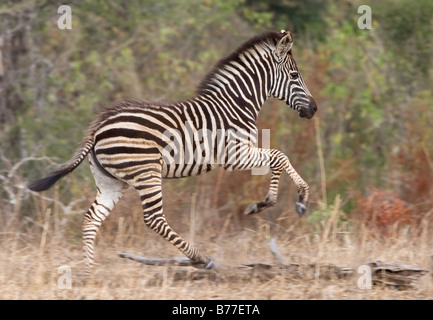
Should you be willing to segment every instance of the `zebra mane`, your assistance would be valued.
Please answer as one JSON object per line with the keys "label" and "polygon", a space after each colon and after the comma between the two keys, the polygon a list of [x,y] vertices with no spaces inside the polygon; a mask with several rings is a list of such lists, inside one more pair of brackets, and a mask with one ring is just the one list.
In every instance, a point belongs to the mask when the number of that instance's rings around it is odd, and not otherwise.
{"label": "zebra mane", "polygon": [[226,57],[220,60],[214,67],[202,80],[198,86],[196,92],[199,95],[203,93],[208,89],[209,89],[215,75],[215,74],[227,64],[232,61],[238,61],[241,54],[253,48],[258,44],[264,43],[271,44],[271,43],[275,45],[282,37],[280,33],[270,31],[254,37],[244,43],[237,49]]}
{"label": "zebra mane", "polygon": [[[282,37],[282,35],[276,32],[270,31],[254,37],[242,44],[241,46],[226,57],[220,60],[214,67],[202,80],[198,86],[196,92],[199,95],[210,89],[216,73],[231,61],[238,61],[241,54],[253,48],[259,44],[275,45]],[[140,99],[123,99],[101,107],[103,111],[99,113],[89,126],[88,137],[91,137],[98,128],[103,125],[104,121],[114,115],[124,110],[141,110],[144,108],[156,108],[161,107],[165,108],[170,107],[174,104],[166,102],[153,102]]]}

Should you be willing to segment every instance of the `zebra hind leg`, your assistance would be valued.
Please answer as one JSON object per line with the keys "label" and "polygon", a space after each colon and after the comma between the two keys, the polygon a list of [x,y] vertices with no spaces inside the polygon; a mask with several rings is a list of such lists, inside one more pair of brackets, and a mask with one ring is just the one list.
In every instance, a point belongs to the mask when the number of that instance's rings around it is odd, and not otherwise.
{"label": "zebra hind leg", "polygon": [[94,177],[97,188],[97,195],[95,200],[85,215],[82,228],[85,260],[85,279],[88,280],[92,272],[94,261],[94,250],[95,240],[100,227],[105,219],[106,219],[127,188],[127,184],[113,177],[108,175],[92,157],[90,157],[90,167]]}
{"label": "zebra hind leg", "polygon": [[136,179],[137,183],[133,185],[139,193],[142,204],[144,217],[144,221],[147,226],[172,244],[192,261],[194,266],[198,268],[214,269],[215,265],[211,259],[203,255],[195,248],[191,244],[185,240],[169,226],[163,213],[162,198],[162,179],[160,173],[155,172]]}

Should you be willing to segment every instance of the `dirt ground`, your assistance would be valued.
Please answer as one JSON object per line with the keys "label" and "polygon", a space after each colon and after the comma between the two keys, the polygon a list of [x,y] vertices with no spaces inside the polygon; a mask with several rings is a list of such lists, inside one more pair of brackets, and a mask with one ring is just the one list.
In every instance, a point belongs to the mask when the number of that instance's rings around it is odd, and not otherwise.
{"label": "dirt ground", "polygon": [[[223,281],[174,277],[174,271],[179,269],[195,271],[192,267],[149,266],[118,257],[118,253],[125,252],[140,256],[153,257],[168,257],[179,256],[177,250],[150,231],[143,229],[143,238],[138,241],[125,240],[119,231],[112,241],[105,241],[109,235],[102,234],[97,244],[96,264],[93,276],[85,285],[82,281],[83,269],[81,243],[77,241],[69,243],[62,239],[42,235],[40,239],[23,233],[3,234],[0,256],[0,299],[155,299],[159,300],[186,299],[284,300],[289,299],[433,299],[433,284],[431,273],[422,276],[415,286],[404,291],[379,285],[368,289],[360,288],[359,283],[362,273],[356,273],[357,267],[372,259],[400,262],[428,270],[430,266],[428,243],[421,243],[415,239],[391,239],[384,242],[372,239],[359,243],[353,242],[348,234],[325,240],[307,234],[289,238],[282,234],[275,238],[282,256],[287,262],[332,264],[337,266],[354,268],[356,274],[344,279],[333,278],[327,279],[309,277],[303,278],[282,274],[266,280],[253,277],[249,280]],[[243,263],[254,262],[275,263],[268,245],[270,237],[269,230],[260,227],[256,230],[243,230],[237,233],[220,234],[215,237],[195,236],[195,244],[214,259],[217,264],[236,267]]]}
{"label": "dirt ground", "polygon": [[[196,201],[196,209],[188,210],[191,201],[187,199],[182,202],[175,195],[166,198],[167,218],[171,226],[220,266],[235,270],[242,264],[257,262],[272,264],[277,263],[268,244],[273,238],[282,257],[287,263],[327,265],[350,268],[354,271],[350,277],[340,278],[333,276],[325,278],[315,275],[300,276],[286,272],[267,278],[253,276],[241,279],[231,276],[229,281],[220,281],[208,278],[200,279],[191,276],[197,270],[192,267],[149,266],[117,256],[123,252],[143,257],[164,258],[181,256],[178,250],[144,225],[139,202],[134,191],[126,194],[125,198],[104,223],[97,238],[94,273],[87,283],[83,283],[84,268],[81,235],[82,214],[65,214],[63,209],[36,202],[39,207],[33,209],[35,216],[21,219],[13,223],[6,219],[4,228],[0,235],[0,299],[83,299],[87,299],[232,300],[342,299],[346,300],[359,299],[367,300],[386,299],[433,299],[431,227],[427,218],[417,227],[397,228],[386,236],[378,236],[376,230],[338,218],[338,212],[324,217],[321,221],[311,222],[308,217],[299,218],[291,207],[287,209],[283,206],[252,216],[226,214],[214,209],[204,201]],[[370,288],[362,286],[364,274],[357,268],[373,260],[389,261],[405,264],[428,271],[414,286],[405,290],[399,290],[381,285],[375,285]],[[92,195],[82,202],[92,203]],[[178,275],[179,269],[186,273],[184,277]],[[174,214],[177,208],[186,214]],[[79,210],[87,204],[78,203]]]}

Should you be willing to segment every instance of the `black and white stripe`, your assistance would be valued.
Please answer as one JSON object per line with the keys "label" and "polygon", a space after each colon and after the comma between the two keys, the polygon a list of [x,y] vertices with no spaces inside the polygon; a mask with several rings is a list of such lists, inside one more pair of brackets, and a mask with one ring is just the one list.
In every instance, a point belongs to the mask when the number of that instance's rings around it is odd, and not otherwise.
{"label": "black and white stripe", "polygon": [[114,104],[92,122],[87,135],[71,160],[50,176],[30,184],[29,188],[35,191],[46,190],[60,178],[77,167],[88,153],[92,172],[97,186],[97,197],[86,214],[83,225],[84,248],[89,272],[94,260],[94,243],[99,228],[129,185],[139,192],[143,210],[145,224],[169,241],[200,267],[214,268],[213,262],[193,247],[170,227],[164,216],[161,189],[162,179],[193,176],[206,172],[217,166],[222,166],[229,170],[244,170],[267,166],[272,170],[271,182],[268,193],[262,202],[252,204],[246,209],[247,214],[257,213],[276,203],[279,179],[283,171],[288,173],[297,186],[299,195],[297,210],[301,214],[305,211],[308,200],[308,186],[291,165],[288,157],[278,150],[258,148],[256,121],[263,102],[272,96],[282,100],[299,112],[300,117],[312,118],[317,108],[314,101],[305,84],[293,58],[292,51],[293,38],[290,33],[283,31],[279,33],[270,32],[250,40],[233,53],[218,63],[199,85],[196,97],[189,100],[170,104],[145,102],[140,100],[125,100]]}

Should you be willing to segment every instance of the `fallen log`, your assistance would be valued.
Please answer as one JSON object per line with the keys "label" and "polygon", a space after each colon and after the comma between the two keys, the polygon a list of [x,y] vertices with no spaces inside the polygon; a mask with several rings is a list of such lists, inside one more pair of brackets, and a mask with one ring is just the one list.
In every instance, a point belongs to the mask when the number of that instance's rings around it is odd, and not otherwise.
{"label": "fallen log", "polygon": [[410,266],[405,264],[387,261],[377,261],[371,261],[366,264],[371,268],[371,272],[372,280],[373,285],[383,285],[391,287],[395,287],[397,289],[405,289],[414,286],[417,282],[420,277],[428,273],[428,271]]}
{"label": "fallen log", "polygon": [[[182,280],[200,280],[207,279],[212,281],[225,282],[229,281],[234,282],[249,281],[254,278],[263,281],[268,281],[277,276],[283,276],[287,278],[294,278],[310,280],[315,279],[346,279],[360,274],[355,271],[355,268],[344,266],[342,267],[331,264],[311,263],[288,263],[281,254],[273,237],[269,243],[270,249],[276,263],[253,262],[242,264],[238,266],[231,266],[216,264],[216,269],[209,270],[205,269],[189,268],[182,267],[194,267],[192,261],[184,257],[162,258],[154,258],[140,257],[127,253],[119,253],[120,257],[136,261],[145,265],[158,266],[165,266],[169,267],[167,271],[167,278],[170,277],[174,282]],[[381,285],[398,289],[406,289],[415,286],[420,277],[426,274],[429,271],[399,263],[375,260],[363,264],[370,268],[372,285]],[[155,276],[150,284],[156,285],[163,280]]]}

